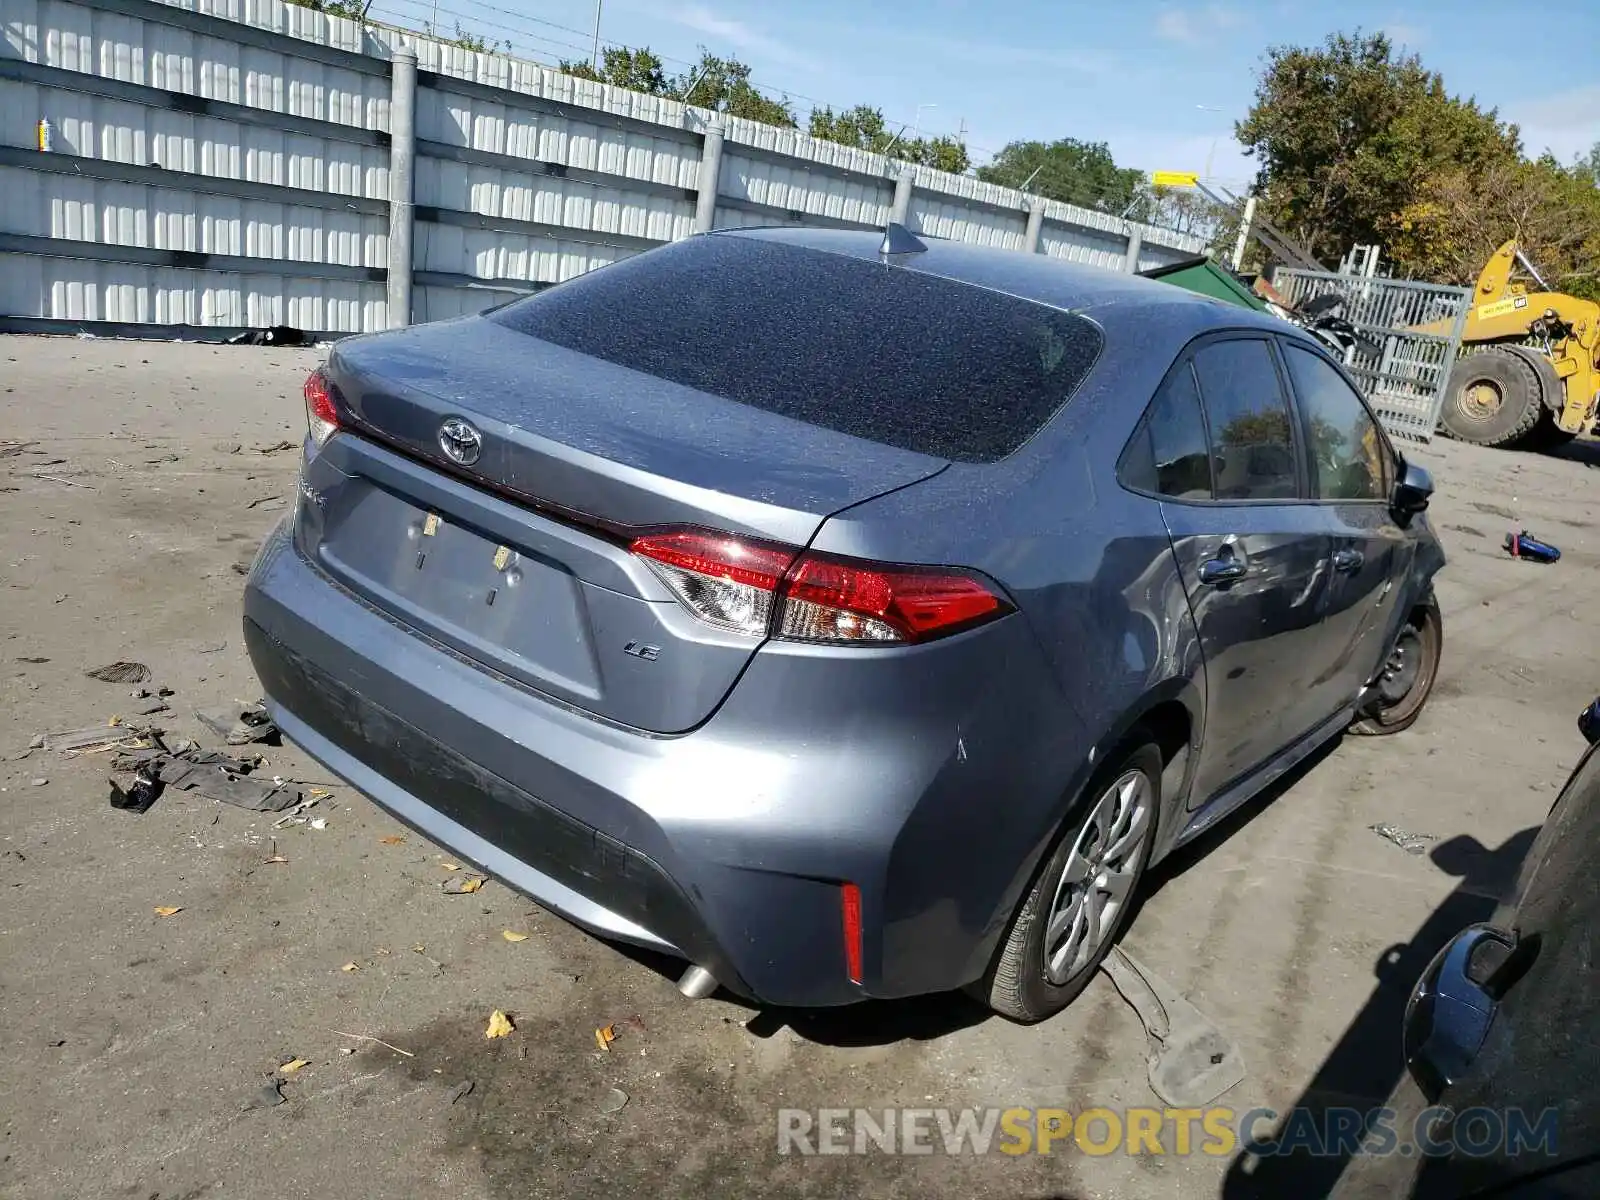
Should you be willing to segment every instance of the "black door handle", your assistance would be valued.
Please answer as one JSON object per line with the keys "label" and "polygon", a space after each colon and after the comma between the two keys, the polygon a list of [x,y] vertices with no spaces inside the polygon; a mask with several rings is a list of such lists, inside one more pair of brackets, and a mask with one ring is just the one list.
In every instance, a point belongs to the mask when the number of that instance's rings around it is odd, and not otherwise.
{"label": "black door handle", "polygon": [[1199,579],[1202,584],[1219,584],[1230,583],[1244,578],[1248,571],[1248,565],[1244,560],[1225,550],[1221,556],[1202,562],[1198,571]]}
{"label": "black door handle", "polygon": [[1335,551],[1332,556],[1332,564],[1335,570],[1341,573],[1351,574],[1360,570],[1364,564],[1364,554],[1357,550],[1347,548]]}

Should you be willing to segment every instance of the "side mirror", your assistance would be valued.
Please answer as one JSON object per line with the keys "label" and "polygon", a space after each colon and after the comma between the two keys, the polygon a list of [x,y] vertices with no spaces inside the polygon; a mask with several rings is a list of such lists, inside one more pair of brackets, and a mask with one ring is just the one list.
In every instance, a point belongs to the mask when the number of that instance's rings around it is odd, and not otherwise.
{"label": "side mirror", "polygon": [[1401,470],[1400,477],[1394,488],[1390,506],[1396,519],[1403,527],[1413,517],[1427,508],[1434,489],[1432,477],[1427,470],[1402,458],[1400,462]]}

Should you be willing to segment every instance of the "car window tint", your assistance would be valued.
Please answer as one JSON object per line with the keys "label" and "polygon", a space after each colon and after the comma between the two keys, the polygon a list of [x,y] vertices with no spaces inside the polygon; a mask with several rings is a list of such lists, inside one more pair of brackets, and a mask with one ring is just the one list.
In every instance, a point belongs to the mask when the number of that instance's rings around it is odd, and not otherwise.
{"label": "car window tint", "polygon": [[1297,498],[1298,492],[1296,461],[1289,412],[1267,342],[1262,339],[1241,339],[1210,343],[1195,355],[1194,365],[1209,426],[1215,462],[1215,488],[1217,499],[1249,500]]}
{"label": "car window tint", "polygon": [[[487,319],[533,337],[735,402],[883,444],[962,462],[991,462],[1008,455],[1035,434],[1073,394],[1095,363],[1104,341],[1097,326],[1081,316],[905,267],[742,236],[695,237],[606,267],[495,311]],[[638,403],[649,403],[648,387],[641,383]]]}
{"label": "car window tint", "polygon": [[1211,460],[1200,410],[1200,402],[1191,367],[1186,364],[1167,379],[1151,403],[1122,461],[1122,479],[1128,486],[1178,499],[1211,500],[1212,494]]}
{"label": "car window tint", "polygon": [[1306,431],[1312,465],[1314,494],[1325,500],[1384,500],[1387,495],[1387,449],[1375,422],[1359,396],[1331,365],[1311,351],[1286,346],[1286,357]]}

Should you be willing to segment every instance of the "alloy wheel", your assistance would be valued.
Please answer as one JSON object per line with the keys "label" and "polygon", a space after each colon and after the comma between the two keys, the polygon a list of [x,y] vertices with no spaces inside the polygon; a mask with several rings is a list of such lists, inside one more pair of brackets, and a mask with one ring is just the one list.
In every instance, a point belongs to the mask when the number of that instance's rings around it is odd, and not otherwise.
{"label": "alloy wheel", "polygon": [[1043,949],[1044,975],[1052,985],[1061,986],[1094,962],[1119,923],[1146,851],[1146,834],[1153,819],[1154,793],[1150,779],[1140,770],[1130,770],[1119,777],[1099,796],[1077,835],[1058,882],[1046,926]]}

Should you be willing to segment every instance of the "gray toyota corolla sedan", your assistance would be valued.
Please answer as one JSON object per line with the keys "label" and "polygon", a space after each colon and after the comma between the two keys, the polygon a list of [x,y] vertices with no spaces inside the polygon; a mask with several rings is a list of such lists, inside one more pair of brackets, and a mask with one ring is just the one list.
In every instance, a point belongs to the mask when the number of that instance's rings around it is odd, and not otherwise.
{"label": "gray toyota corolla sedan", "polygon": [[453,852],[591,931],[682,957],[687,995],[724,987],[764,1004],[818,1006],[968,987],[1005,1015],[1039,1020],[1072,1000],[1118,934],[1144,870],[1345,729],[1381,734],[1410,726],[1434,683],[1443,637],[1429,582],[1444,558],[1423,514],[1432,484],[1389,445],[1353,385],[1318,343],[1286,324],[1158,283],[1028,255],[919,240],[895,226],[885,234],[792,230],[710,234],[643,254],[479,316],[340,342],[304,387],[310,426],[297,508],[260,550],[245,595],[245,637],[274,717],[295,741],[382,806]]}

